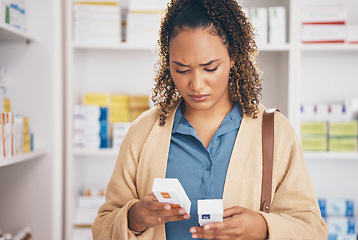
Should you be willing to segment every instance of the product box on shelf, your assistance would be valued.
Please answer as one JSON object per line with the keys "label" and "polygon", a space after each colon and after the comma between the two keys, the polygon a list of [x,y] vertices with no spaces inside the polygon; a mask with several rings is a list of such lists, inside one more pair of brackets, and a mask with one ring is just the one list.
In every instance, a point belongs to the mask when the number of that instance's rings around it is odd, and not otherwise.
{"label": "product box on shelf", "polygon": [[191,203],[183,187],[177,178],[155,178],[153,184],[152,192],[153,192],[159,202],[169,203],[172,208],[176,208],[181,207],[185,209],[187,213],[190,213]]}
{"label": "product box on shelf", "polygon": [[114,122],[112,126],[113,131],[112,136],[113,136],[112,147],[113,148],[119,149],[122,143],[124,138],[128,131],[130,126],[131,126],[131,123],[127,122]]}
{"label": "product box on shelf", "polygon": [[344,25],[314,24],[316,25],[302,25],[302,43],[343,43],[346,41],[347,37],[347,27],[348,26]]}
{"label": "product box on shelf", "polygon": [[311,136],[309,137],[301,136],[301,141],[302,149],[305,151],[327,151],[328,149],[328,140],[326,136],[315,136],[317,137]]}
{"label": "product box on shelf", "polygon": [[109,135],[110,131],[108,117],[108,108],[91,105],[75,105],[74,122],[74,141],[75,147],[82,148],[89,148],[93,149],[104,148],[109,148]]}
{"label": "product box on shelf", "polygon": [[346,24],[348,15],[347,12],[347,8],[345,5],[339,4],[335,5],[331,4],[307,4],[302,7],[302,9],[301,14],[302,12],[301,18],[302,24]]}
{"label": "product box on shelf", "polygon": [[357,234],[358,232],[358,227],[357,229],[358,218],[354,217],[339,217],[332,216],[324,218],[327,224],[329,233],[340,234]]}
{"label": "product box on shelf", "polygon": [[319,198],[318,201],[322,217],[333,216],[340,216],[353,217],[354,215],[355,204],[353,199],[337,198]]}
{"label": "product box on shelf", "polygon": [[329,137],[329,151],[336,152],[356,152],[357,150],[357,138],[350,137]]}
{"label": "product box on shelf", "polygon": [[198,216],[199,226],[203,226],[208,223],[221,222],[223,221],[223,203],[222,199],[205,199],[201,200],[198,200]]}
{"label": "product box on shelf", "polygon": [[286,11],[285,7],[270,7],[268,8],[269,16],[269,30],[268,28],[269,34],[269,43],[272,44],[282,44],[286,43]]}
{"label": "product box on shelf", "polygon": [[303,43],[344,43],[347,38],[347,28],[346,24],[347,20],[347,9],[345,5],[319,4],[312,4],[303,6],[301,22],[302,22],[302,39],[301,39]]}
{"label": "product box on shelf", "polygon": [[109,0],[105,2],[103,1],[75,1],[73,7],[73,19],[74,39],[75,41],[84,42],[92,41],[99,42],[108,42],[119,43],[121,34],[120,15],[120,9],[118,0]]}
{"label": "product box on shelf", "polygon": [[358,131],[358,121],[354,120],[355,121],[343,122],[329,122],[329,135],[332,137],[357,137]]}
{"label": "product box on shelf", "polygon": [[326,240],[356,240],[358,239],[358,235],[356,234],[343,234],[329,233],[328,235],[328,239]]}
{"label": "product box on shelf", "polygon": [[256,42],[258,46],[267,44],[268,42],[268,12],[267,8],[250,8],[250,17],[251,23],[257,31],[257,35]]}

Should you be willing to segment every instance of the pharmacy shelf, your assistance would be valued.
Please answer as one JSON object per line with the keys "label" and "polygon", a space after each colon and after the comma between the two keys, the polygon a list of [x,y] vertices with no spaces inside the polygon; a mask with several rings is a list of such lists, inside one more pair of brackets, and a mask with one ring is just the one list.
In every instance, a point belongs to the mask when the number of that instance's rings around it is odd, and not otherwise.
{"label": "pharmacy shelf", "polygon": [[28,42],[34,41],[37,39],[31,35],[20,30],[5,23],[0,23],[0,40],[10,41],[17,40],[24,40]]}
{"label": "pharmacy shelf", "polygon": [[267,45],[258,46],[258,50],[261,51],[289,51],[291,47],[291,45],[289,44],[282,44],[278,45],[270,44],[265,44]]}
{"label": "pharmacy shelf", "polygon": [[118,154],[119,150],[120,149],[107,148],[109,149],[74,149],[74,150],[73,154],[77,157],[114,157],[116,158]]}
{"label": "pharmacy shelf", "polygon": [[301,44],[301,47],[302,51],[358,51],[358,44],[337,43],[335,44],[317,44],[311,43],[309,44]]}
{"label": "pharmacy shelf", "polygon": [[47,151],[43,150],[36,150],[29,153],[19,155],[8,159],[0,160],[0,167],[3,167],[19,163],[37,159],[45,155]]}
{"label": "pharmacy shelf", "polygon": [[358,162],[358,152],[305,152],[304,155],[306,160],[354,160]]}
{"label": "pharmacy shelf", "polygon": [[90,49],[97,50],[146,50],[151,51],[155,50],[155,46],[150,44],[146,44],[124,43],[108,43],[82,42],[74,42],[73,44],[73,48],[76,49],[84,49],[92,50]]}
{"label": "pharmacy shelf", "polygon": [[[74,42],[73,44],[73,48],[76,49],[86,49],[91,50],[89,49],[100,50],[146,50],[151,51],[155,50],[155,46],[154,45],[146,44],[140,43],[142,44],[130,43],[110,43],[80,42]],[[277,45],[267,44],[268,45],[263,45],[258,47],[259,51],[289,51],[291,46],[288,44]]]}

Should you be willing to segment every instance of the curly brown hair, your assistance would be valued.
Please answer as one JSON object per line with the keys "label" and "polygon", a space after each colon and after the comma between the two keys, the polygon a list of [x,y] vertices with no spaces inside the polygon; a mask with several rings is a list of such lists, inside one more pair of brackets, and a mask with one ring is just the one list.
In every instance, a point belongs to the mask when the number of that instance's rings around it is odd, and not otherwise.
{"label": "curly brown hair", "polygon": [[[192,8],[193,4],[199,7],[204,11],[208,18],[215,34],[219,36],[223,39],[223,44],[227,46],[230,57],[234,63],[230,70],[229,80],[229,91],[230,97],[233,102],[239,102],[242,107],[243,114],[256,118],[258,113],[258,106],[262,96],[261,80],[256,64],[257,47],[254,38],[255,34],[254,29],[243,12],[242,9],[235,0],[172,0],[168,5],[164,16],[161,23],[160,36],[158,41],[159,49],[159,59],[155,65],[156,71],[155,84],[153,90],[152,100],[156,106],[160,107],[160,126],[164,125],[169,112],[182,98],[175,85],[171,77],[169,66],[169,46],[171,38],[174,38],[183,27],[194,28],[188,24],[184,23],[184,26],[178,26],[176,19],[183,9],[188,8]],[[194,29],[199,28],[199,26],[195,26]],[[197,18],[197,15],[192,18]]]}

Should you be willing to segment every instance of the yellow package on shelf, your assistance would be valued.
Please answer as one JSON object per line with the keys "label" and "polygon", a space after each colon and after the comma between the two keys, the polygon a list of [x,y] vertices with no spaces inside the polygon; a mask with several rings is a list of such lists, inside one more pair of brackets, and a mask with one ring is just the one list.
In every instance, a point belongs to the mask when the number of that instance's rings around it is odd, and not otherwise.
{"label": "yellow package on shelf", "polygon": [[327,135],[327,123],[323,121],[318,121],[320,122],[302,122],[301,125],[301,135]]}
{"label": "yellow package on shelf", "polygon": [[129,99],[130,99],[129,95],[119,94],[114,94],[112,95],[111,96],[111,106],[121,107],[125,107],[128,108],[129,106]]}
{"label": "yellow package on shelf", "polygon": [[115,114],[111,113],[110,116],[110,121],[111,123],[116,122],[129,122],[130,120],[130,112],[128,111],[124,111],[121,113],[117,113]]}
{"label": "yellow package on shelf", "polygon": [[328,141],[326,136],[305,136],[307,137],[302,137],[301,142],[303,151],[327,151],[328,147]]}
{"label": "yellow package on shelf", "polygon": [[84,93],[82,97],[82,104],[85,105],[96,105],[102,107],[106,107],[110,105],[110,94],[106,93]]}
{"label": "yellow package on shelf", "polygon": [[357,137],[357,121],[352,121],[348,122],[330,122],[329,125],[329,134],[330,136],[347,137]]}
{"label": "yellow package on shelf", "polygon": [[11,113],[11,103],[9,98],[5,98],[4,101],[4,111],[9,113],[10,111]]}
{"label": "yellow package on shelf", "polygon": [[337,137],[330,137],[329,140],[329,151],[348,152],[353,152],[357,151],[357,138],[351,137],[352,138],[341,137],[343,138]]}
{"label": "yellow package on shelf", "polygon": [[149,96],[147,95],[133,95],[135,96],[130,96],[130,107],[131,109],[136,108],[149,108]]}

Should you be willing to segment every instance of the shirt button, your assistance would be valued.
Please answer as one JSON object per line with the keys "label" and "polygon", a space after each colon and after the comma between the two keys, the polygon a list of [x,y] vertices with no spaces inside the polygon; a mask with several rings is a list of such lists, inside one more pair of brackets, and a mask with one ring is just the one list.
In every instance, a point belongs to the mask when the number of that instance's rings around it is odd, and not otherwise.
{"label": "shirt button", "polygon": [[210,171],[211,170],[211,166],[209,166],[205,168],[207,169],[205,170]]}

